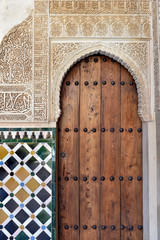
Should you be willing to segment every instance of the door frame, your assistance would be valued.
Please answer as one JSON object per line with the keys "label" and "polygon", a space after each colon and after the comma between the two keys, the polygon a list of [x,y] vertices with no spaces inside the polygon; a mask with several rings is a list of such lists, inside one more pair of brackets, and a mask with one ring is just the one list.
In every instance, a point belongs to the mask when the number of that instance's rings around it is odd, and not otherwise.
{"label": "door frame", "polygon": [[[156,127],[156,121],[149,118],[144,119],[145,113],[148,117],[148,112],[143,112],[142,116],[139,111],[138,114],[142,121],[142,150],[143,172],[143,240],[158,240],[158,182],[157,165],[158,167],[157,160],[157,150]],[[90,52],[89,54],[85,55],[82,54],[80,58],[77,58],[77,54],[75,52],[75,56],[77,61],[72,60],[72,64],[68,65],[62,68],[61,71],[62,71],[61,76],[63,76],[58,87],[58,94],[60,98],[60,86],[62,83],[64,77],[68,71],[74,64],[80,60],[84,59],[86,56],[90,56],[99,53],[106,56],[110,57],[114,59],[125,67],[131,73],[132,68],[122,60],[115,56],[106,52],[100,50],[98,51]],[[137,87],[138,98],[140,98],[140,94],[145,94],[145,90],[141,88],[139,92],[139,84],[144,80],[138,80],[136,76],[132,70],[132,76],[136,83]],[[56,122],[58,122],[58,116],[60,112],[58,110]],[[58,194],[57,192],[56,190],[56,194]],[[143,93],[140,92],[143,91]]]}

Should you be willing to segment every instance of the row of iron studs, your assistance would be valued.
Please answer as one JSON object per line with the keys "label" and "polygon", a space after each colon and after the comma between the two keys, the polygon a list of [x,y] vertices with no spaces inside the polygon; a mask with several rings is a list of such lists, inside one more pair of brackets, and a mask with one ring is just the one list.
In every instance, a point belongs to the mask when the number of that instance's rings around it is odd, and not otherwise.
{"label": "row of iron studs", "polygon": [[[129,181],[132,181],[133,179],[132,175],[131,177],[130,175],[128,178]],[[137,181],[141,181],[142,179],[142,177],[138,176],[137,179]],[[110,181],[114,181],[115,179],[112,175],[110,178]],[[87,181],[89,179],[87,177],[83,177],[83,181]],[[74,181],[78,181],[78,177],[75,176],[73,179]],[[101,181],[105,181],[105,177],[103,176],[99,179],[101,179]],[[93,176],[95,177],[92,177],[92,180],[95,181],[97,180],[97,177]],[[123,181],[124,178],[121,176],[119,178],[120,181]],[[64,177],[65,181],[69,181],[69,177],[65,177],[65,179]],[[58,181],[61,181],[61,177],[58,177]]]}
{"label": "row of iron studs", "polygon": [[[126,84],[124,83],[126,82],[122,81],[121,80],[120,85],[124,86]],[[87,82],[86,80],[84,83],[85,86],[88,86],[89,84],[88,80]],[[70,86],[71,82],[70,84],[70,81],[66,81],[66,85],[69,86]],[[99,82],[95,81],[94,80],[93,85],[97,86],[95,85],[98,85],[98,83]],[[111,81],[111,85],[115,85],[116,84],[115,81]],[[130,84],[128,85],[133,86],[134,83],[132,81],[128,83]],[[106,85],[107,82],[106,81],[102,81],[102,84],[105,85]],[[75,85],[78,86],[79,84],[78,80],[77,82],[76,80]]]}
{"label": "row of iron studs", "polygon": [[[85,58],[85,63],[88,63],[89,61],[89,59],[87,58]],[[98,62],[98,58],[94,58],[94,62],[97,63]],[[103,60],[105,62],[107,62],[107,57],[104,57]],[[111,59],[112,62],[117,62],[113,59]]]}
{"label": "row of iron studs", "polygon": [[[134,229],[134,228],[131,224],[128,228],[128,226],[126,227],[123,225],[121,225],[120,228],[122,230],[126,229],[125,228],[129,229],[130,231]],[[110,228],[111,230],[115,230],[117,228],[115,227],[117,226],[114,225],[110,226]],[[102,225],[101,228],[103,230],[107,229],[107,226],[106,225]],[[138,230],[142,230],[144,228],[140,225],[137,226]],[[79,226],[78,225],[74,225],[74,229],[77,230],[79,229]],[[66,225],[65,224],[64,229],[68,230],[69,229],[69,225]],[[86,230],[87,230],[88,226],[87,225],[83,225],[83,229]],[[97,226],[95,225],[91,226],[91,228],[95,230],[96,228],[97,230]]]}
{"label": "row of iron studs", "polygon": [[[107,130],[109,129],[106,130],[105,128],[101,128],[101,132],[109,131]],[[69,128],[65,128],[65,132],[69,132],[71,130]],[[91,131],[95,133],[97,131],[96,128],[93,128]],[[139,128],[138,127],[137,132],[141,133],[139,132],[142,132],[142,130],[143,129]],[[133,132],[133,130],[134,129],[130,128],[129,127],[128,132]],[[74,132],[78,132],[79,131],[78,128],[74,128]],[[112,128],[111,127],[110,132],[114,132],[115,130],[116,129]],[[83,129],[84,132],[88,132],[88,129],[86,128]],[[120,132],[124,132],[124,129],[122,128],[119,129]],[[61,131],[60,127],[59,130],[58,128],[59,132]]]}

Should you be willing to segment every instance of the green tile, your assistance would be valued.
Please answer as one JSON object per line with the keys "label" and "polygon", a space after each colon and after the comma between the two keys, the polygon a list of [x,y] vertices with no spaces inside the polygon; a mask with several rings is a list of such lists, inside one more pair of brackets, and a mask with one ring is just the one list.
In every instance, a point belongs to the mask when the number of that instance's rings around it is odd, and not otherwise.
{"label": "green tile", "polygon": [[55,196],[52,196],[52,212],[55,212],[56,211],[55,206]]}
{"label": "green tile", "polygon": [[54,129],[53,132],[53,137],[52,137],[55,142],[56,138],[56,129]]}
{"label": "green tile", "polygon": [[[25,142],[23,143],[28,143],[32,142],[32,139],[29,139],[25,138],[27,139],[23,138],[22,140],[22,142]],[[21,142],[19,139],[18,142]]]}
{"label": "green tile", "polygon": [[56,235],[55,228],[53,228],[52,231],[52,240],[55,240],[56,239]]}
{"label": "green tile", "polygon": [[25,128],[12,128],[11,131],[19,131],[17,132],[21,131],[25,131]]}
{"label": "green tile", "polygon": [[25,240],[28,240],[29,238],[22,230],[17,236],[15,239],[18,240],[23,240],[21,239]]}
{"label": "green tile", "polygon": [[10,131],[10,129],[8,128],[0,128],[0,131]]}
{"label": "green tile", "polygon": [[52,140],[50,139],[37,139],[37,142],[42,143],[48,143],[48,144],[52,143]]}
{"label": "green tile", "polygon": [[33,131],[31,132],[37,131],[41,131],[41,128],[26,128],[25,131]]}
{"label": "green tile", "polygon": [[44,210],[42,210],[37,216],[37,217],[41,223],[42,221],[43,225],[51,216]]}
{"label": "green tile", "polygon": [[48,151],[48,149],[43,146],[37,151],[37,154],[40,158],[44,160],[50,153],[50,151]]}
{"label": "green tile", "polygon": [[52,196],[55,196],[55,191],[56,187],[54,186],[56,186],[54,181],[52,184]]}
{"label": "green tile", "polygon": [[3,139],[3,142],[7,143],[11,142],[14,143],[12,142],[17,142],[17,139]]}
{"label": "green tile", "polygon": [[53,213],[52,216],[52,228],[56,228],[56,220],[55,213]]}
{"label": "green tile", "polygon": [[47,164],[51,169],[52,167],[52,159],[50,159],[47,163]]}
{"label": "green tile", "polygon": [[41,128],[41,131],[52,131],[54,129],[52,128]]}
{"label": "green tile", "polygon": [[50,202],[47,206],[51,211],[52,209],[52,202]]}
{"label": "green tile", "polygon": [[51,231],[51,224],[49,224],[47,228],[48,228],[49,231]]}

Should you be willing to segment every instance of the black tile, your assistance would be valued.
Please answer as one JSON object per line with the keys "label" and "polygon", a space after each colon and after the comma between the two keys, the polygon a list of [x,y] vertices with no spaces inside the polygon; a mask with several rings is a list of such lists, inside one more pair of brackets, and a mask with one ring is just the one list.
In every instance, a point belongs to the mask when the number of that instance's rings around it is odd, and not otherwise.
{"label": "black tile", "polygon": [[43,239],[47,240],[50,240],[51,238],[44,232],[42,232],[37,238],[37,240],[45,240]]}
{"label": "black tile", "polygon": [[8,238],[1,230],[0,233],[0,240],[7,240]]}
{"label": "black tile", "polygon": [[22,209],[23,210],[19,210],[21,211],[15,216],[19,222],[23,224],[29,217],[29,215]]}
{"label": "black tile", "polygon": [[7,143],[8,146],[12,149],[18,144],[16,143]]}
{"label": "black tile", "polygon": [[28,144],[29,146],[32,150],[36,147],[37,147],[38,143],[30,143]]}
{"label": "black tile", "polygon": [[38,198],[43,202],[45,202],[50,196],[50,194],[44,189],[42,189],[37,195]]}
{"label": "black tile", "polygon": [[13,170],[18,164],[17,160],[13,157],[10,157],[5,163],[7,167],[11,170]]}
{"label": "black tile", "polygon": [[33,171],[39,164],[38,160],[33,157],[31,157],[26,163],[27,166]]}
{"label": "black tile", "polygon": [[40,206],[33,198],[26,206],[33,214]]}
{"label": "black tile", "polygon": [[2,188],[0,188],[0,202],[4,202],[3,201],[8,195],[8,193]]}
{"label": "black tile", "polygon": [[8,174],[6,170],[2,167],[0,167],[0,180],[2,181]]}
{"label": "black tile", "polygon": [[19,148],[16,152],[17,155],[23,160],[29,153],[27,149],[23,146]]}
{"label": "black tile", "polygon": [[47,185],[51,190],[51,180]]}
{"label": "black tile", "polygon": [[43,166],[37,173],[36,175],[43,181],[44,181],[51,175]]}
{"label": "black tile", "polygon": [[15,210],[19,205],[12,199],[10,199],[5,205],[5,206],[11,213],[15,211]]}
{"label": "black tile", "polygon": [[39,230],[40,226],[39,227],[37,223],[34,223],[36,222],[32,220],[26,227],[26,229],[30,231],[31,234],[33,234]]}
{"label": "black tile", "polygon": [[19,227],[15,224],[16,223],[11,220],[5,227],[6,230],[12,235],[18,228]]}

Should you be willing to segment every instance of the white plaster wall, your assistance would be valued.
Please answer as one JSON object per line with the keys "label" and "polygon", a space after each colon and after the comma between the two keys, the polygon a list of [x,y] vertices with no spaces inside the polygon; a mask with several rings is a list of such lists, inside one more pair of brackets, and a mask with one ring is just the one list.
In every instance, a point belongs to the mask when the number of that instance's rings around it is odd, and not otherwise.
{"label": "white plaster wall", "polygon": [[10,29],[19,24],[29,16],[34,6],[34,0],[0,0],[0,43],[2,40],[6,33],[7,34]]}

